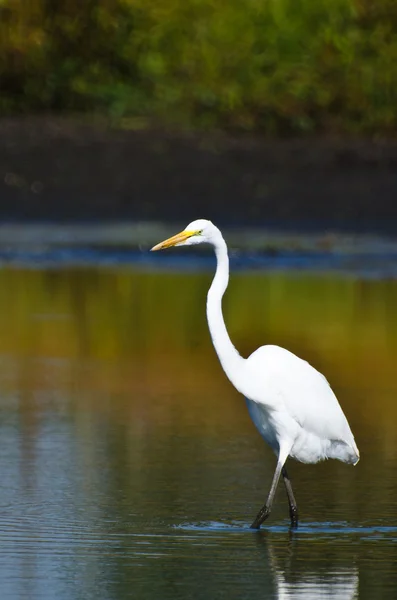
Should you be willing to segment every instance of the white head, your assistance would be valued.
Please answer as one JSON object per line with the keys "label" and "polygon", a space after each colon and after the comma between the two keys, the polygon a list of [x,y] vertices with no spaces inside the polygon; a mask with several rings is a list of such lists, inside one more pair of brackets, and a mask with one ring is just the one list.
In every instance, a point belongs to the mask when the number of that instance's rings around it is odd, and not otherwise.
{"label": "white head", "polygon": [[218,228],[210,221],[203,219],[199,219],[192,222],[181,232],[154,246],[151,250],[155,251],[174,246],[183,246],[194,245],[204,243],[209,243],[215,245],[217,241],[221,238],[221,234]]}

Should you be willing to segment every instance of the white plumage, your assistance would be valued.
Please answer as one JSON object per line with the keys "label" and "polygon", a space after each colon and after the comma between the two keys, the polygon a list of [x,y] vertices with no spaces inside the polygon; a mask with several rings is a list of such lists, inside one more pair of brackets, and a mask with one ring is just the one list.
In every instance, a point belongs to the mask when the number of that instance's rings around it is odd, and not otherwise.
{"label": "white plumage", "polygon": [[241,357],[230,340],[222,315],[222,298],[228,284],[229,264],[226,244],[218,228],[209,221],[199,219],[189,224],[184,231],[155,246],[152,250],[158,250],[172,246],[191,245],[205,242],[213,245],[217,259],[217,270],[207,297],[207,319],[213,343],[225,373],[234,386],[245,396],[249,413],[259,432],[279,458],[268,499],[251,526],[256,529],[269,516],[279,478],[282,473],[288,497],[292,527],[298,525],[297,508],[290,481],[284,464],[288,456],[304,463],[314,463],[327,458],[334,458],[346,463],[355,464],[359,461],[359,452],[345,415],[325,377],[308,363],[287,350],[274,345],[262,346],[246,359]]}
{"label": "white plumage", "polygon": [[277,454],[279,450],[278,440],[282,439],[283,443],[290,446],[289,455],[303,463],[315,463],[326,458],[334,458],[348,463],[357,464],[359,457],[358,450],[346,418],[329,384],[323,375],[316,370],[307,362],[299,358],[289,351],[279,347],[268,345],[257,349],[247,360],[245,365],[249,387],[245,393],[250,414],[260,433]]}

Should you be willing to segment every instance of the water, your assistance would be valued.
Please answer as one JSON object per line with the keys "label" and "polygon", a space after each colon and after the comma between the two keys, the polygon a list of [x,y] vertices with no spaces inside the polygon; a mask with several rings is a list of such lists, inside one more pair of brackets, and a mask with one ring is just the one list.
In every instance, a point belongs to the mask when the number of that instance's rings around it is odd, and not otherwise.
{"label": "water", "polygon": [[301,525],[297,532],[289,532],[287,503],[281,485],[272,515],[258,534],[248,527],[266,497],[276,462],[249,420],[243,400],[224,377],[210,343],[204,314],[205,296],[212,273],[198,269],[191,271],[130,264],[71,266],[67,262],[47,268],[36,262],[35,267],[4,265],[0,272],[0,588],[4,600],[167,598],[387,599],[397,597],[397,478],[397,384],[395,375],[397,359],[397,280],[334,272],[303,272],[291,269],[246,271],[242,268],[233,276],[225,302],[225,314],[232,338],[244,355],[266,342],[281,344],[309,360],[328,376],[349,419],[362,455],[355,468],[334,461],[312,466],[290,462],[289,469],[300,510]]}

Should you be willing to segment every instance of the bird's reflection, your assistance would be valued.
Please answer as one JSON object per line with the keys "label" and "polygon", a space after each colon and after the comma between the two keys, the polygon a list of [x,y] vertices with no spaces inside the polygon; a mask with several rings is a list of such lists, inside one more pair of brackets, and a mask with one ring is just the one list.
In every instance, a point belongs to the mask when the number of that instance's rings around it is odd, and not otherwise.
{"label": "bird's reflection", "polygon": [[290,533],[287,540],[263,530],[258,536],[258,542],[266,551],[274,581],[275,597],[279,600],[317,600],[321,598],[327,598],[335,600],[352,600],[358,597],[359,574],[352,555],[343,557],[343,560],[335,560],[341,557],[336,555],[337,549],[335,545],[325,540],[302,538]]}

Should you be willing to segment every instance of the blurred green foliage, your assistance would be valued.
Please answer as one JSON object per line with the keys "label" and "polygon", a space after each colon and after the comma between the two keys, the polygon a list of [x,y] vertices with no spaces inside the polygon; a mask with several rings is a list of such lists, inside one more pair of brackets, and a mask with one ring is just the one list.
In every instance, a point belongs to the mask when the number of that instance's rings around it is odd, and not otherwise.
{"label": "blurred green foliage", "polygon": [[280,134],[295,132],[392,132],[397,124],[397,0],[233,0],[85,0],[0,0],[0,113],[62,110],[95,112],[119,118],[130,118],[174,126],[256,131]]}

